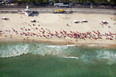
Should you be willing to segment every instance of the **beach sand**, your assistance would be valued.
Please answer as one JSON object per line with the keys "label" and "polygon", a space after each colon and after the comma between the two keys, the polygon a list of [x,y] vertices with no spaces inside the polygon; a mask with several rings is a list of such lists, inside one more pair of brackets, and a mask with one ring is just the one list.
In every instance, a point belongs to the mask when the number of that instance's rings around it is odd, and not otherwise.
{"label": "beach sand", "polygon": [[[116,47],[116,20],[111,20],[115,18],[116,18],[116,16],[114,15],[96,14],[80,14],[76,13],[70,14],[46,14],[48,13],[42,14],[41,13],[37,16],[29,16],[29,17],[23,14],[0,14],[0,42],[17,42],[15,41],[24,42],[34,41],[37,42],[44,42],[58,44],[91,44],[87,46],[97,46],[92,44],[98,44],[99,46],[104,45],[106,48],[108,44],[110,46]],[[80,38],[80,34],[81,35],[85,34],[89,37],[89,35],[87,35],[87,32],[90,32],[92,36],[91,38],[84,38]],[[76,33],[79,34],[79,36],[78,38],[72,36],[76,36],[72,33]],[[108,22],[108,24],[102,24],[103,19],[104,20]],[[9,19],[10,20],[2,20],[2,17],[5,17]],[[89,22],[83,23],[82,23],[83,19],[85,19]],[[37,21],[35,22],[31,22],[31,19],[35,19]],[[75,20],[79,21],[79,23],[74,23],[74,19]],[[99,39],[98,36],[99,34],[102,39]],[[73,35],[70,37],[68,37],[68,34]],[[93,36],[97,37],[95,38],[95,40]],[[98,34],[96,34],[98,32],[100,33]]]}

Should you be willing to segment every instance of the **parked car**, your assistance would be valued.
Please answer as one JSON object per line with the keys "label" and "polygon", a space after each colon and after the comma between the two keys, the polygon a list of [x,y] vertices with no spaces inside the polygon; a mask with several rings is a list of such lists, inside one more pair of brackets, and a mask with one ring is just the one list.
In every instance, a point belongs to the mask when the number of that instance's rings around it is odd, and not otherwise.
{"label": "parked car", "polygon": [[59,3],[54,3],[54,6],[57,7],[69,7],[69,4]]}

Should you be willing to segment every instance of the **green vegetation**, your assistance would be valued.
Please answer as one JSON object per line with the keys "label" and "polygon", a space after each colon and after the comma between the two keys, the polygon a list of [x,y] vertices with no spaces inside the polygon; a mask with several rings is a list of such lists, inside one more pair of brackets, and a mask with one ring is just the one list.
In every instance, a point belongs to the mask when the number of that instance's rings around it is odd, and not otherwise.
{"label": "green vegetation", "polygon": [[[116,5],[116,1],[114,0],[50,0],[55,3],[60,1],[63,2],[72,2],[85,3],[85,2],[88,3],[100,3],[111,4]],[[21,2],[35,3],[38,3],[36,4],[41,3],[48,3],[50,1],[48,0],[12,0],[14,3],[22,1]]]}

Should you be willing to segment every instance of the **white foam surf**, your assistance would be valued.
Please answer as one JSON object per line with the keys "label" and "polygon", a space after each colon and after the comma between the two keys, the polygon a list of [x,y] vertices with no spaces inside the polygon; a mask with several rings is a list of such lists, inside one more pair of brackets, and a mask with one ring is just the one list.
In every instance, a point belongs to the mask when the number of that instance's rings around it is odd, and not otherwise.
{"label": "white foam surf", "polygon": [[11,57],[19,56],[25,54],[41,55],[42,56],[51,55],[67,59],[72,59],[72,60],[74,59],[83,61],[81,62],[90,63],[95,63],[95,61],[101,62],[104,61],[108,64],[111,64],[116,63],[115,60],[116,62],[116,52],[112,50],[94,49],[96,50],[88,49],[86,49],[85,47],[85,49],[77,47],[74,45],[55,45],[39,44],[18,44],[14,45],[14,44],[12,45],[0,46],[0,58]]}
{"label": "white foam surf", "polygon": [[15,45],[11,46],[10,45],[5,48],[7,49],[1,50],[0,48],[0,57],[4,58],[5,57],[12,57],[19,56],[25,54],[29,53],[28,52],[28,45],[24,45],[20,46],[21,45],[17,45],[13,46]]}
{"label": "white foam surf", "polygon": [[80,59],[78,57],[70,56],[66,57],[64,57],[62,58],[69,59]]}

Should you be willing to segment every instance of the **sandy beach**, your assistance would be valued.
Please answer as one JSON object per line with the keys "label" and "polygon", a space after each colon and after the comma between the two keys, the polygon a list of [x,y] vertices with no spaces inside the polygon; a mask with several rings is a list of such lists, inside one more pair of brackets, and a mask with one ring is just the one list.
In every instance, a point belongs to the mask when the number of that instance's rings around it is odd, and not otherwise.
{"label": "sandy beach", "polygon": [[[23,14],[0,14],[0,41],[2,42],[25,41],[33,41],[42,42],[62,44],[104,44],[104,46],[108,45],[116,47],[116,16],[114,15],[96,14],[80,14],[76,13],[70,14],[49,14],[45,13],[45,14],[40,13],[38,16],[29,16],[29,17]],[[5,17],[9,19],[7,20],[3,20],[2,17]],[[33,19],[37,22],[31,22],[31,21]],[[73,22],[76,20],[78,23]],[[84,22],[85,19],[88,22]],[[104,21],[106,22],[108,23],[104,23]]]}

